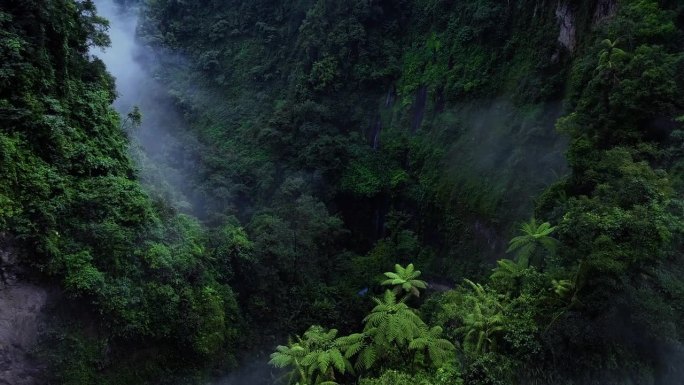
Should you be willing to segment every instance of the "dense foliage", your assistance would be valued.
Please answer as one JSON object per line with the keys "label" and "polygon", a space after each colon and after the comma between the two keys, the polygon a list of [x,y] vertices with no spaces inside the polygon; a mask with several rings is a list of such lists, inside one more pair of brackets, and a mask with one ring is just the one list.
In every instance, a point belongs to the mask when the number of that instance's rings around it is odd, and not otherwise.
{"label": "dense foliage", "polygon": [[[390,0],[119,1],[141,5],[140,38],[157,54],[148,71],[162,81],[186,124],[171,128],[181,144],[163,167],[181,169],[189,178],[182,191],[193,208],[184,211],[141,186],[129,155],[125,123],[109,106],[115,98],[114,81],[88,48],[108,44],[106,24],[89,0],[16,1],[0,7],[0,229],[1,242],[21,249],[32,280],[60,288],[41,351],[57,384],[203,383],[216,370],[228,370],[240,359],[273,351],[270,362],[287,373],[280,380],[300,385],[325,384],[674,384],[684,376],[684,290],[682,249],[684,172],[684,4],[670,0],[489,1]],[[144,121],[146,112],[135,110],[131,122]]]}
{"label": "dense foliage", "polygon": [[[196,365],[208,357],[223,363],[232,361],[240,317],[233,294],[226,282],[232,273],[226,263],[228,255],[215,252],[199,224],[194,218],[167,212],[163,202],[152,202],[138,182],[127,152],[128,143],[118,115],[109,107],[114,98],[113,80],[106,72],[102,62],[88,56],[89,46],[107,44],[106,20],[97,17],[92,2],[53,1],[5,3],[0,11],[0,115],[3,124],[0,133],[0,230],[3,245],[22,249],[23,263],[31,267],[30,279],[60,286],[62,294],[56,299],[53,326],[45,345],[54,347],[43,352],[59,384],[112,383],[143,383],[174,372],[189,361]],[[148,369],[146,373],[127,369],[143,360]]]}

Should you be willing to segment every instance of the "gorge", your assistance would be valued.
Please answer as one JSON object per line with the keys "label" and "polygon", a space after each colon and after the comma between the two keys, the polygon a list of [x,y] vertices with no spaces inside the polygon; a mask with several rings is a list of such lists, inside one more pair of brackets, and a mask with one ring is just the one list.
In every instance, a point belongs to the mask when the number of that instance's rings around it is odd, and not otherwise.
{"label": "gorge", "polygon": [[264,384],[333,385],[676,385],[684,379],[684,256],[684,3],[671,0],[461,0],[256,0],[194,1],[172,0],[8,0],[0,2],[0,385]]}

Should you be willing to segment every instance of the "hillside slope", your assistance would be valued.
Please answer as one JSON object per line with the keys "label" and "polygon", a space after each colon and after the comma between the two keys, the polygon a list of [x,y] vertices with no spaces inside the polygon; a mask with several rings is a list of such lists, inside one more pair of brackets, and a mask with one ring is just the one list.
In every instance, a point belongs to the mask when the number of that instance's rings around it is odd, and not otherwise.
{"label": "hillside slope", "polygon": [[[140,115],[120,116],[110,107],[116,98],[115,81],[91,49],[108,45],[107,24],[90,0],[4,2],[0,6],[0,257],[0,334],[16,342],[10,347],[0,340],[0,372],[38,384],[206,384],[241,366],[226,382],[273,383],[285,369],[298,384],[414,385],[604,384],[675,385],[684,375],[684,259],[681,254],[684,228],[684,3],[673,0],[463,0],[334,0],[116,1],[123,6],[140,6],[139,40],[156,54],[142,57],[135,70],[164,96],[164,109],[153,111],[155,103],[141,103],[143,116],[165,125],[147,133],[156,153],[130,158]],[[184,189],[166,194],[149,175],[173,169]],[[170,146],[155,132],[166,132],[175,139]],[[263,368],[272,349],[273,370]],[[180,196],[188,205],[165,201]]]}

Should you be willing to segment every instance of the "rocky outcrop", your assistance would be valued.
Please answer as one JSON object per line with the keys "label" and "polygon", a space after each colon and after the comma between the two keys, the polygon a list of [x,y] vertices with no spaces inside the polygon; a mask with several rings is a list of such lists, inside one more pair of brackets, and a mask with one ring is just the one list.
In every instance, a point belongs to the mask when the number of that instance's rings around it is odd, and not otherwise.
{"label": "rocky outcrop", "polygon": [[555,13],[560,26],[560,29],[558,38],[558,42],[570,52],[574,52],[577,40],[576,35],[576,24],[574,12],[570,6],[568,1],[563,0],[558,3]]}
{"label": "rocky outcrop", "polygon": [[[571,5],[571,0],[559,0],[555,13],[559,26],[558,42],[570,52],[574,52],[577,44],[577,28],[575,11]],[[617,13],[618,7],[617,0],[596,0],[596,5],[594,11],[592,23],[595,26],[612,17]]]}
{"label": "rocky outcrop", "polygon": [[617,12],[617,0],[598,0],[594,14],[593,21],[595,25],[601,23],[601,22],[614,16]]}
{"label": "rocky outcrop", "polygon": [[0,385],[32,385],[40,383],[40,374],[45,371],[32,353],[34,349],[43,324],[44,315],[43,311],[48,301],[48,293],[46,289],[21,280],[21,274],[17,260],[17,254],[13,249],[1,243],[0,248]]}

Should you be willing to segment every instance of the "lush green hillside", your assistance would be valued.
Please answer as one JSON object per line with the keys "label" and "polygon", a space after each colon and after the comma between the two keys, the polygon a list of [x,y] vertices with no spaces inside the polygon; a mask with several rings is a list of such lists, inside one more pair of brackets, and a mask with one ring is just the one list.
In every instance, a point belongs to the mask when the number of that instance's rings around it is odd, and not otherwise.
{"label": "lush green hillside", "polygon": [[196,219],[170,213],[163,202],[152,202],[136,180],[136,172],[127,155],[128,142],[119,116],[109,107],[114,97],[113,81],[100,61],[87,57],[91,45],[107,44],[106,21],[97,17],[91,2],[53,1],[17,3],[0,8],[0,116],[3,124],[0,133],[0,231],[4,247],[19,248],[23,263],[31,268],[26,279],[60,287],[61,294],[51,306],[51,330],[46,331],[43,354],[55,384],[140,383],[172,377],[177,372],[193,370],[209,356],[212,362],[231,362],[240,327],[239,312],[227,280],[232,274],[226,260],[230,255],[215,251]]}
{"label": "lush green hillside", "polygon": [[684,5],[675,0],[488,1],[384,0],[126,1],[143,5],[139,36],[158,56],[145,67],[165,85],[190,130],[173,134],[188,139],[175,155],[189,160],[181,175],[193,175],[184,191],[196,217],[180,214],[167,202],[152,198],[140,185],[127,151],[126,123],[109,107],[114,97],[113,81],[100,61],[88,55],[89,46],[107,44],[105,21],[96,16],[91,1],[56,0],[40,3],[26,2],[0,7],[0,176],[0,231],[4,241],[21,247],[31,280],[60,288],[42,353],[55,383],[78,384],[201,383],[232,368],[242,359],[277,348],[270,363],[291,372],[293,384],[676,384],[682,378],[684,306],[682,130],[684,111]]}

